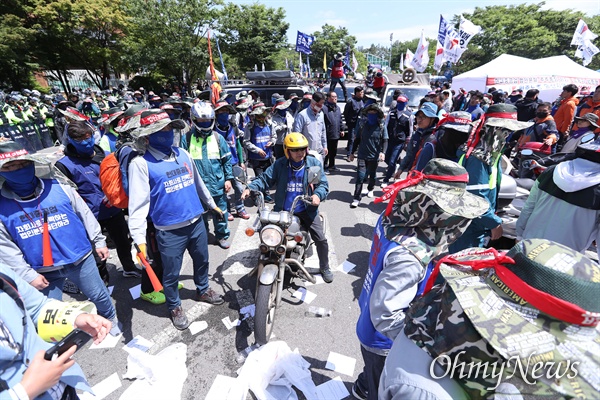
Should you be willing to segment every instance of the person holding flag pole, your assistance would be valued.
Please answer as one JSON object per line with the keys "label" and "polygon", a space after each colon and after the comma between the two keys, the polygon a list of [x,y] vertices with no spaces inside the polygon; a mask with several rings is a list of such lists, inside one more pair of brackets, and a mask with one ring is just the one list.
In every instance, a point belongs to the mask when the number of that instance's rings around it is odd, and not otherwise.
{"label": "person holding flag pole", "polygon": [[209,64],[211,76],[212,81],[210,86],[211,90],[211,101],[215,106],[220,98],[220,94],[222,90],[219,80],[215,70],[213,61],[211,45],[210,36],[210,29],[207,33],[207,39],[209,58]]}

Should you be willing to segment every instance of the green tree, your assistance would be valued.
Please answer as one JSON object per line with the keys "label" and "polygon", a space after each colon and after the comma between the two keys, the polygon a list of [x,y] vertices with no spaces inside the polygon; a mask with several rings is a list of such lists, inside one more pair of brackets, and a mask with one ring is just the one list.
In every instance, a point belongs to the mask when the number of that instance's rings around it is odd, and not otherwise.
{"label": "green tree", "polygon": [[323,58],[326,53],[328,66],[336,52],[340,52],[345,56],[348,46],[352,52],[357,42],[355,37],[349,34],[347,28],[343,27],[336,28],[328,23],[322,26],[321,31],[317,31],[312,34],[315,39],[311,49],[312,53],[309,57],[310,59],[311,69],[321,71],[323,66]]}
{"label": "green tree", "polygon": [[[208,57],[206,36],[209,29],[216,27],[216,20],[218,13],[217,6],[222,4],[222,0],[127,0],[126,9],[132,19],[124,45],[123,57],[132,70],[144,75],[149,74],[156,76],[163,75],[164,79],[181,86],[186,83],[191,84],[197,79],[204,79],[205,73],[208,66]],[[216,47],[213,42],[214,50],[216,54]]]}
{"label": "green tree", "polygon": [[276,65],[281,65],[280,51],[286,49],[286,34],[289,24],[285,22],[285,10],[281,8],[271,8],[258,3],[237,5],[229,2],[220,12],[219,19],[220,24],[219,31],[221,50],[227,54],[235,63],[226,65],[227,71],[239,76],[253,69],[255,64],[259,67],[264,63],[266,69],[274,69]]}

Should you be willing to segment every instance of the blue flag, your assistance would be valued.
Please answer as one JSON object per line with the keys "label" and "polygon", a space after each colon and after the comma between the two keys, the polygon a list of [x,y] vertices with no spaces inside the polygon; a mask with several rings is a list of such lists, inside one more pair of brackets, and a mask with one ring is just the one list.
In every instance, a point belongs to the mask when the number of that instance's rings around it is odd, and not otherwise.
{"label": "blue flag", "polygon": [[228,82],[228,78],[224,63],[224,62],[221,51],[219,45],[219,41],[217,36],[216,38],[216,42],[219,55],[222,67],[224,78],[224,82],[226,83]]}
{"label": "blue flag", "polygon": [[312,54],[311,47],[314,41],[314,37],[310,35],[305,34],[299,31],[298,32],[297,36],[296,51],[299,52],[306,54]]}
{"label": "blue flag", "polygon": [[350,65],[350,47],[348,44],[344,62],[346,65]]}

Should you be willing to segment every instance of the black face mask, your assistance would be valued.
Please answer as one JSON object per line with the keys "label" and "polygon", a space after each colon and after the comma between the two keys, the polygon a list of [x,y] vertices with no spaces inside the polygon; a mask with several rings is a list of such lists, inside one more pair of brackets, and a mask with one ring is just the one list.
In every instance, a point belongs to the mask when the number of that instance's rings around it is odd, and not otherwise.
{"label": "black face mask", "polygon": [[542,119],[548,116],[548,112],[536,112],[536,114],[535,114],[537,118]]}

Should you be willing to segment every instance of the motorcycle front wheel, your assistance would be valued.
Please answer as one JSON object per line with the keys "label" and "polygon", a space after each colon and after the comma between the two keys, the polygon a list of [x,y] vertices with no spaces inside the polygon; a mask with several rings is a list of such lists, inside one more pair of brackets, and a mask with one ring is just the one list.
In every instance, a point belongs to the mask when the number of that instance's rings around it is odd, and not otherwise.
{"label": "motorcycle front wheel", "polygon": [[262,345],[266,344],[269,340],[271,335],[274,323],[276,307],[277,280],[270,285],[259,284],[257,290],[255,305],[255,339],[257,344]]}

